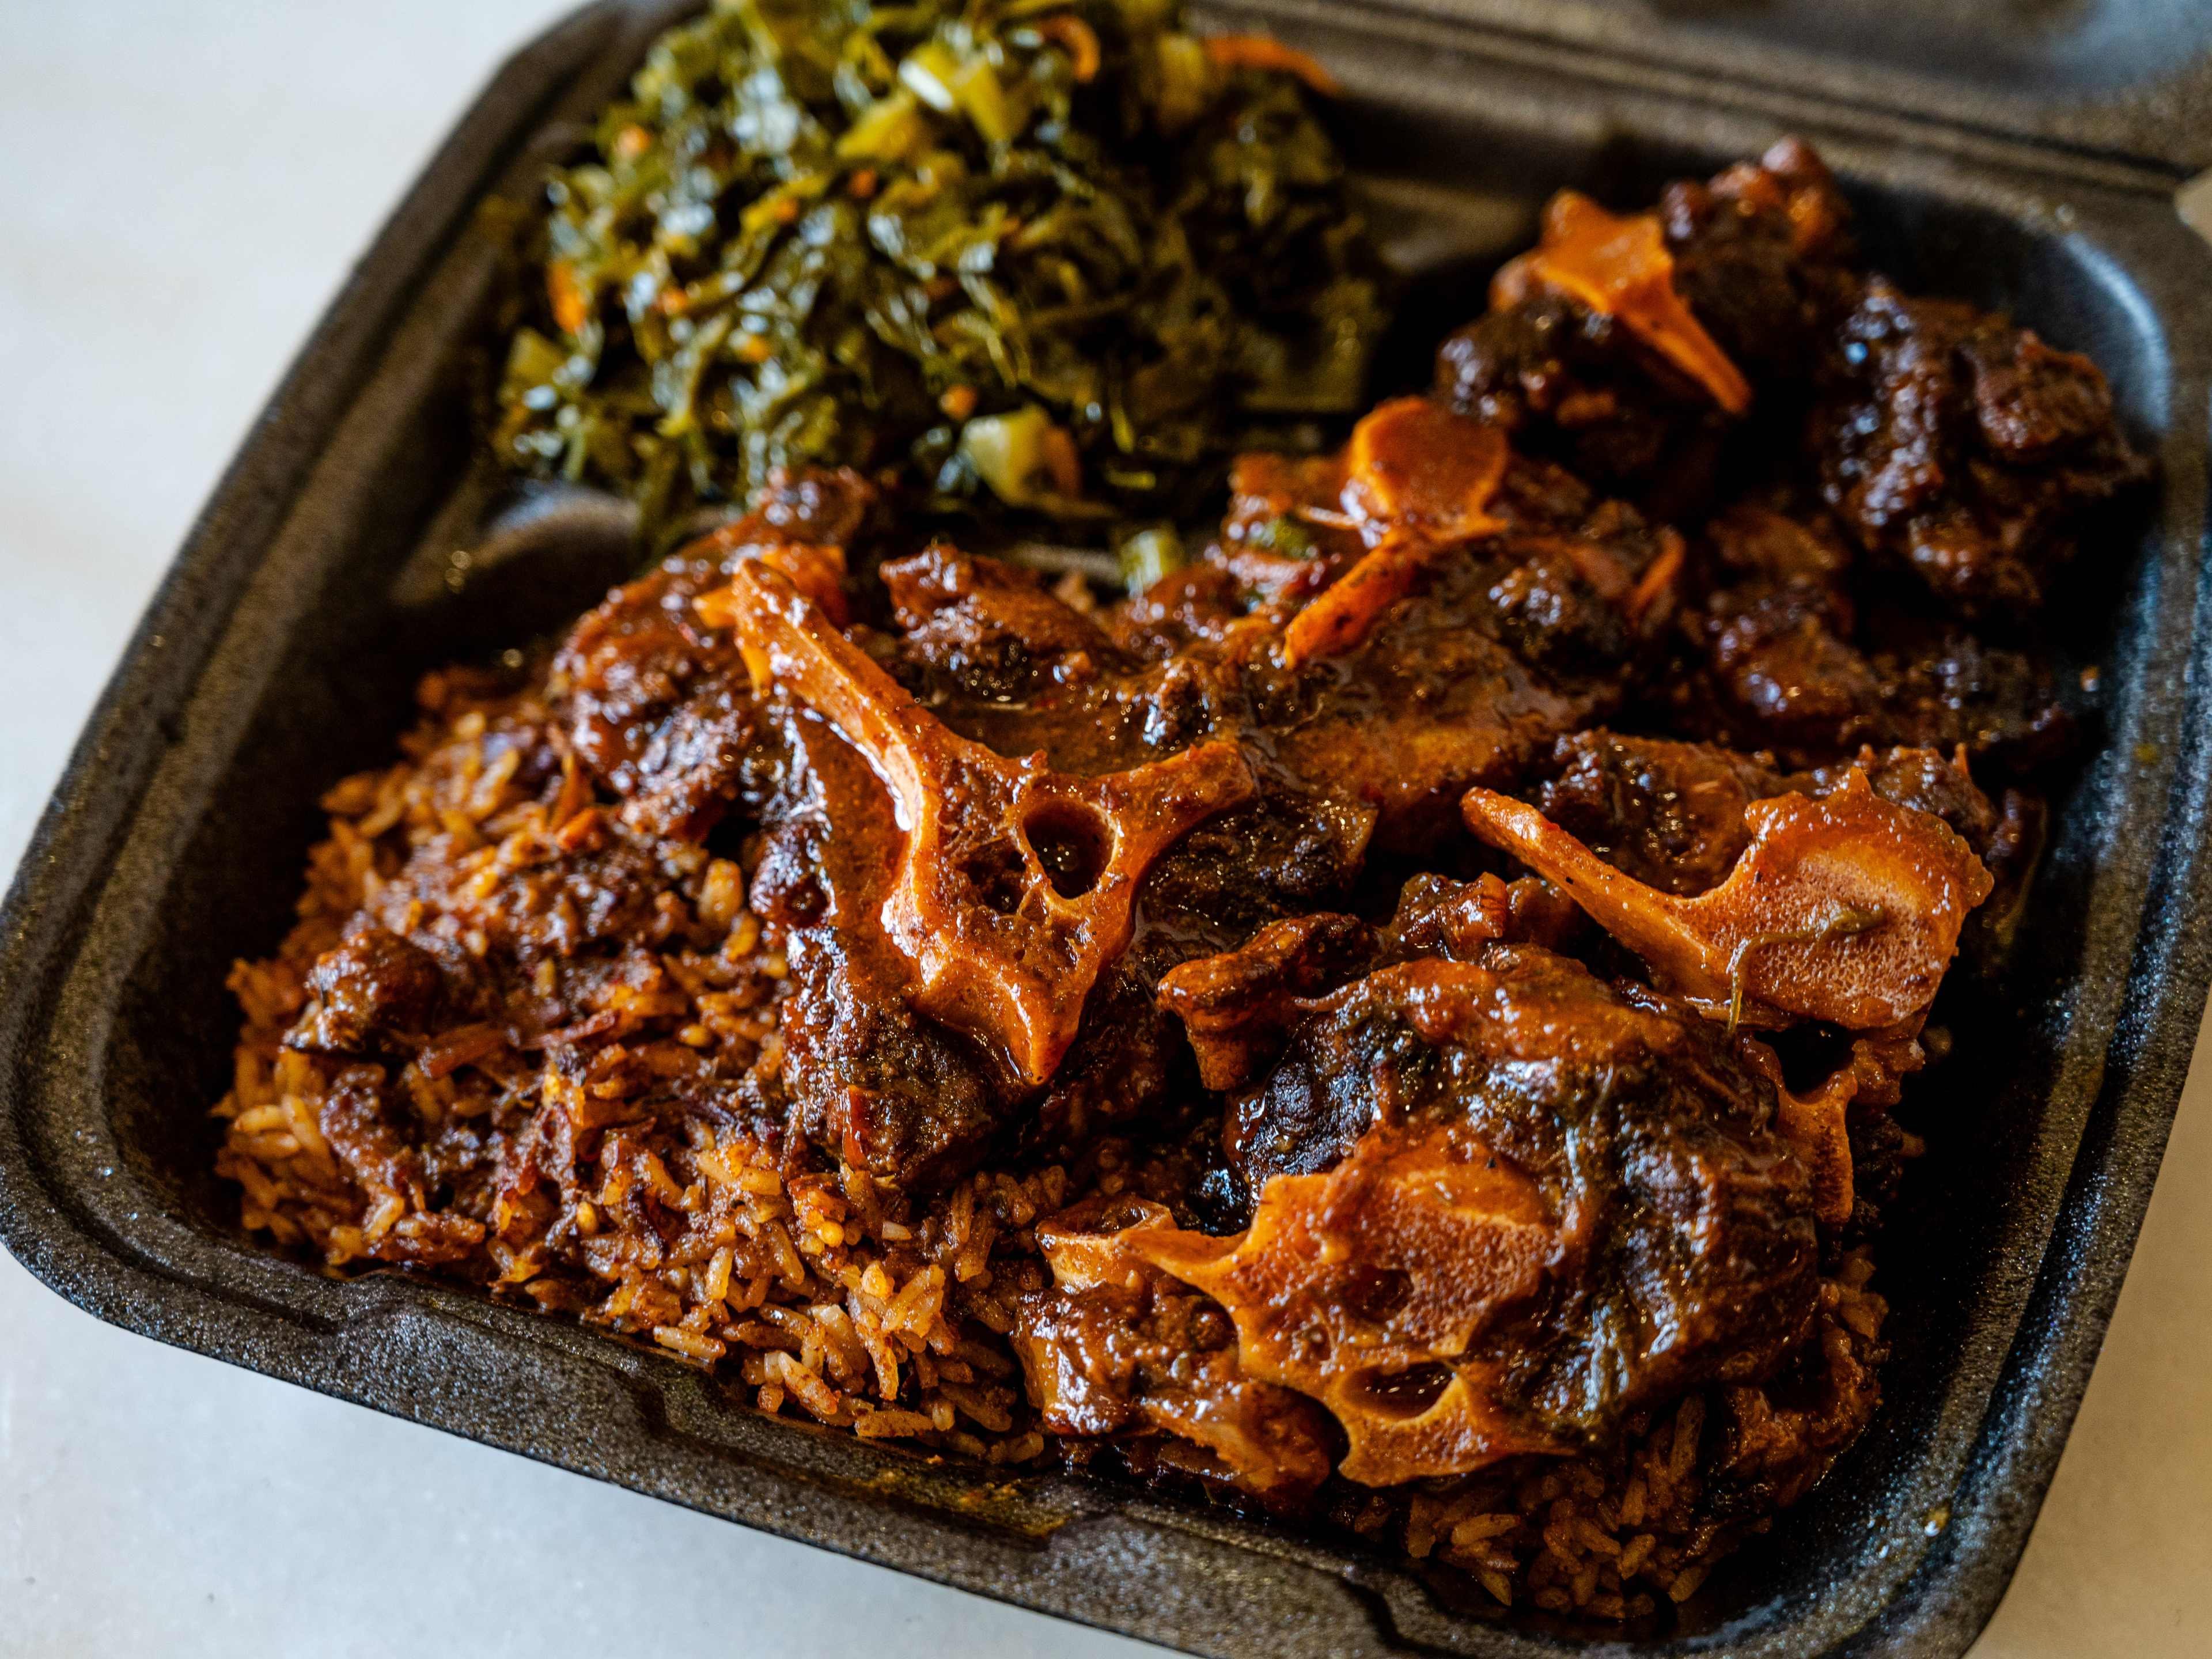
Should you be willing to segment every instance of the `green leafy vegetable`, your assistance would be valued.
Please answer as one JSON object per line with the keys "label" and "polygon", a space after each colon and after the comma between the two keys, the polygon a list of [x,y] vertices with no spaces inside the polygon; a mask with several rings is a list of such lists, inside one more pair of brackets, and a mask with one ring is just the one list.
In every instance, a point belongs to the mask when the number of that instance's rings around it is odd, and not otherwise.
{"label": "green leafy vegetable", "polygon": [[1175,7],[1135,0],[926,0],[902,7],[854,0],[722,0],[705,18],[667,33],[598,127],[590,156],[550,173],[525,249],[531,280],[499,392],[498,453],[526,471],[601,483],[636,497],[653,539],[701,505],[740,501],[780,465],[851,465],[890,477],[922,508],[1087,521],[1157,521],[1189,509],[1233,447],[1301,421],[1356,410],[1383,311],[1361,224],[1346,203],[1342,165],[1301,83],[1326,77],[1271,42],[1203,41],[1181,32]]}

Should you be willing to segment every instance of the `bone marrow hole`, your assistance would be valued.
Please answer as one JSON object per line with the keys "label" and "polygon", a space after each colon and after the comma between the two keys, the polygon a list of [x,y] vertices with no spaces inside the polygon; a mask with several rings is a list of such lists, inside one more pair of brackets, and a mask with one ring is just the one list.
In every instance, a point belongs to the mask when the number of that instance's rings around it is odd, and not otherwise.
{"label": "bone marrow hole", "polygon": [[962,862],[962,871],[976,898],[987,908],[999,915],[1011,916],[1019,912],[1025,888],[1026,869],[1019,848],[1001,838],[971,850]]}
{"label": "bone marrow hole", "polygon": [[1411,1276],[1401,1269],[1354,1263],[1339,1280],[1338,1292],[1346,1308],[1362,1319],[1374,1325],[1385,1325],[1403,1308],[1412,1293]]}
{"label": "bone marrow hole", "polygon": [[1397,1371],[1372,1371],[1359,1378],[1357,1386],[1364,1402],[1379,1416],[1407,1420],[1421,1416],[1431,1408],[1450,1382],[1453,1373],[1442,1364],[1427,1361]]}
{"label": "bone marrow hole", "polygon": [[1032,810],[1023,824],[1024,833],[1056,893],[1064,899],[1077,899],[1093,890],[1111,858],[1111,829],[1097,811],[1076,803],[1052,800]]}

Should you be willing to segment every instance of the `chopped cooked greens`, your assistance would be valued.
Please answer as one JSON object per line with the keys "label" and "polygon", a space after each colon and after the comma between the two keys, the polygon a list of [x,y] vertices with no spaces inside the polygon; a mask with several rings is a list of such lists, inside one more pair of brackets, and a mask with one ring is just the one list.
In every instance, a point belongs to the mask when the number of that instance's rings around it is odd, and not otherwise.
{"label": "chopped cooked greens", "polygon": [[1239,443],[1358,405],[1383,303],[1336,150],[1307,100],[1322,72],[1273,41],[1183,33],[1174,0],[720,0],[705,17],[666,33],[598,127],[589,158],[552,172],[529,234],[527,316],[513,334],[499,395],[498,453],[517,468],[616,487],[637,499],[653,540],[701,506],[741,501],[777,467],[845,464],[891,477],[928,510],[1042,515],[1085,539],[1187,512]]}

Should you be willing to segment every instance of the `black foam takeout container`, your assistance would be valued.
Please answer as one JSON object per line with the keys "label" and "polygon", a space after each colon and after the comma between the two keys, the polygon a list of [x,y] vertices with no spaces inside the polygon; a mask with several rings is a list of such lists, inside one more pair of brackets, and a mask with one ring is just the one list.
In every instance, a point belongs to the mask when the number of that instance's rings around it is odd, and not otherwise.
{"label": "black foam takeout container", "polygon": [[1957,991],[1958,1050],[1907,1102],[1931,1142],[1881,1254],[1897,1346],[1878,1420],[1826,1483],[1695,1599],[1676,1626],[1638,1638],[1535,1628],[1423,1581],[1407,1565],[1116,1488],[936,1463],[740,1409],[697,1371],[578,1328],[395,1273],[336,1279],[256,1247],[209,1168],[236,1020],[223,975],[282,937],[326,785],[389,757],[419,672],[555,628],[623,571],[625,525],[611,502],[562,495],[514,504],[473,466],[469,392],[493,261],[471,212],[492,191],[518,196],[685,3],[608,0],[562,23],[504,68],[385,228],[256,426],[154,600],[47,810],[0,924],[0,1237],[34,1273],[97,1316],[156,1338],[692,1507],[1036,1608],[1213,1655],[1538,1654],[1566,1644],[1751,1656],[1962,1652],[2008,1580],[2087,1382],[2151,1188],[2211,976],[2205,847],[2212,648],[2204,555],[2212,259],[2172,213],[2175,183],[2212,156],[2206,108],[2212,17],[2170,0],[2052,3],[1680,0],[1432,0],[1419,9],[1272,0],[1205,9],[1209,25],[1267,28],[1321,56],[1344,81],[1341,129],[1395,255],[1419,274],[1407,337],[1472,314],[1496,259],[1528,241],[1544,196],[1570,184],[1625,206],[1796,131],[1818,143],[1857,204],[1869,256],[1910,286],[2003,307],[2108,371],[2129,427],[2162,463],[2155,504],[2086,557],[2073,653],[2100,672],[2099,744],[2065,795],[2024,936],[2000,981]]}

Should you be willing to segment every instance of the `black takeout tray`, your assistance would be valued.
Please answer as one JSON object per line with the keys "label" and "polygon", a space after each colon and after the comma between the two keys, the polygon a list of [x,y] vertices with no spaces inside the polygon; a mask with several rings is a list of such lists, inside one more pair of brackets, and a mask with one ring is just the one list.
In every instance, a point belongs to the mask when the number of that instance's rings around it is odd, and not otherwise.
{"label": "black takeout tray", "polygon": [[[1401,9],[1279,0],[1206,7],[1206,22],[1268,28],[1323,57],[1346,83],[1341,129],[1395,255],[1420,274],[1407,328],[1440,327],[1479,310],[1487,268],[1528,240],[1543,197],[1568,184],[1626,205],[1797,131],[1818,143],[1857,203],[1869,256],[1910,286],[2000,306],[2106,368],[2129,427],[2162,463],[2155,505],[2087,556],[2075,656],[2101,668],[2101,739],[2065,795],[2027,929],[2000,981],[1957,988],[1958,1051],[1907,1099],[1931,1146],[1885,1239],[1877,1285],[1893,1301],[1895,1346],[1881,1416],[1827,1481],[1693,1600],[1677,1626],[1638,1638],[1533,1627],[1423,1581],[1409,1565],[1111,1486],[937,1463],[738,1408],[700,1373],[580,1328],[392,1272],[339,1280],[257,1248],[209,1168],[236,1020],[223,975],[282,937],[326,785],[389,756],[420,672],[555,628],[623,571],[625,521],[609,501],[557,493],[514,505],[471,465],[471,392],[494,257],[471,218],[487,193],[526,194],[537,167],[617,86],[683,0],[608,0],[562,23],[504,68],[383,231],[257,424],[165,580],[80,743],[0,917],[0,1239],[48,1285],[100,1317],[179,1346],[734,1520],[1036,1608],[1212,1655],[1548,1654],[1564,1642],[1604,1652],[1958,1655],[1987,1620],[2011,1574],[2081,1395],[2152,1186],[2212,973],[2205,850],[2212,657],[2204,552],[2212,257],[2174,217],[2170,196],[2203,134],[2148,149],[2142,126],[2085,138],[2097,109],[2159,98],[2203,65],[2112,92],[1984,71],[1959,107],[1874,102],[1915,82],[1874,60],[1765,76],[1771,42],[1702,73],[1692,61],[1728,8],[1684,1],[1644,31],[1629,3],[1561,7],[1573,27],[1543,35],[1517,0],[1438,0]],[[2042,115],[1997,130],[1987,112],[2005,101]]]}

